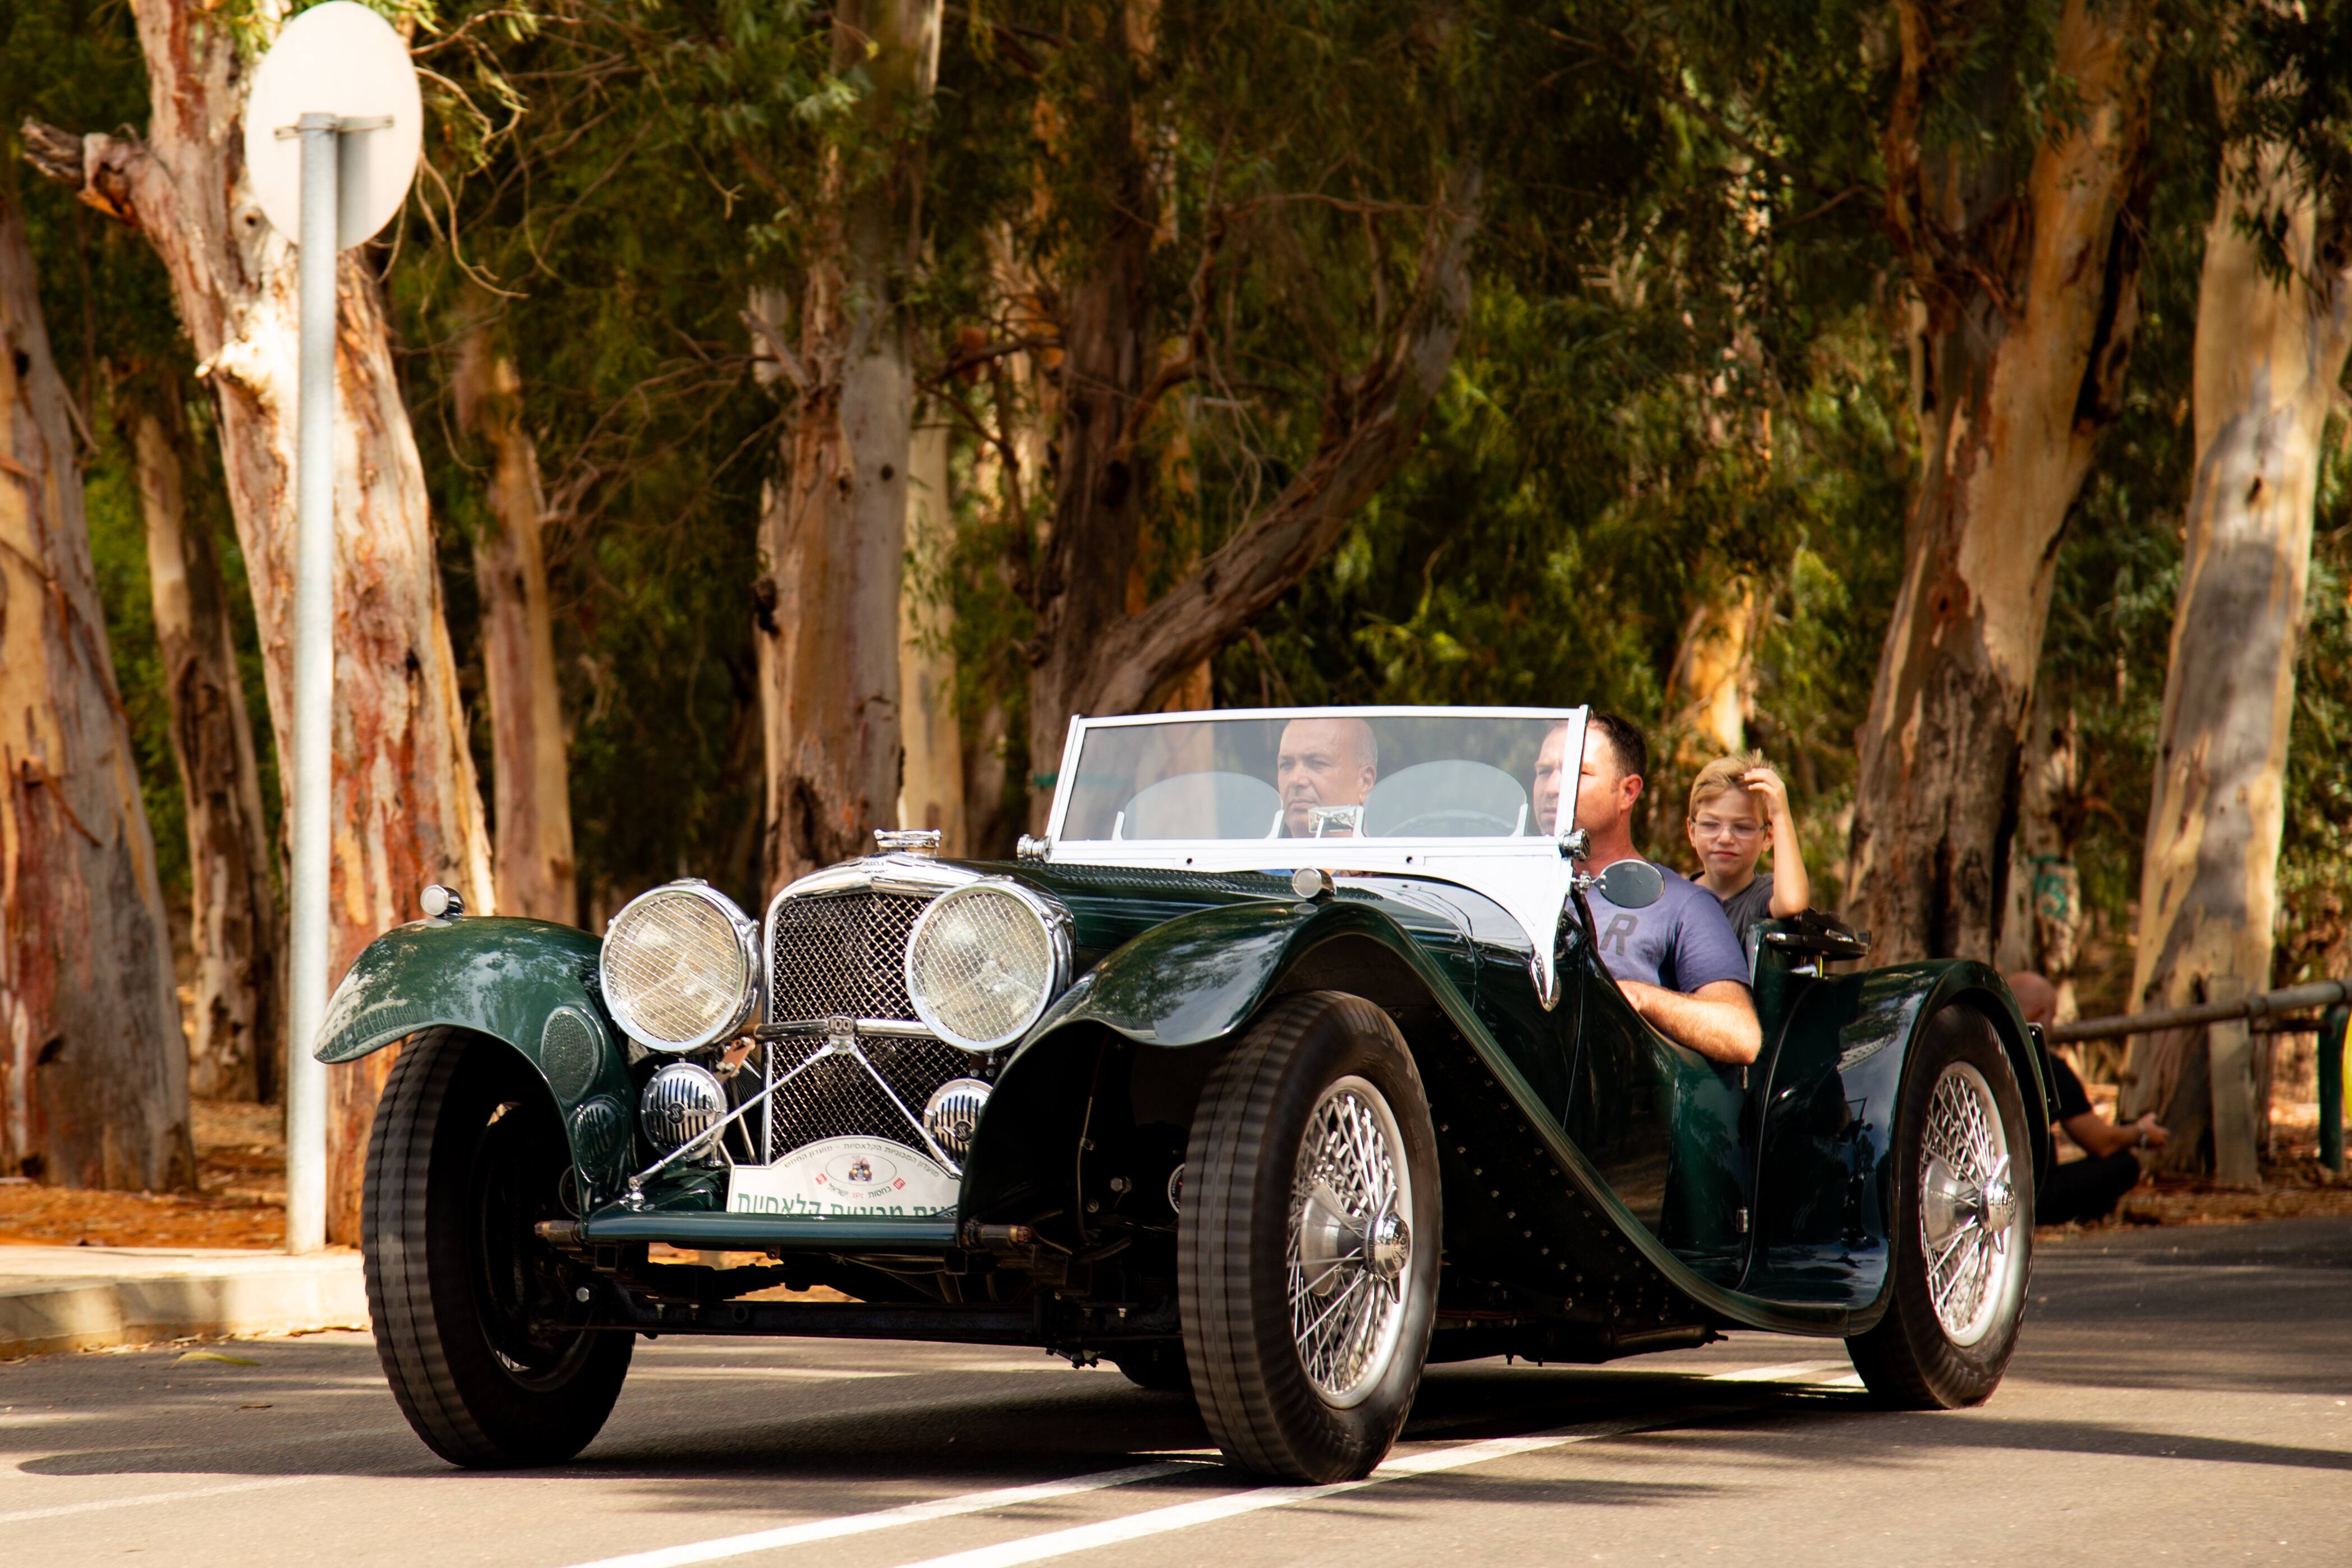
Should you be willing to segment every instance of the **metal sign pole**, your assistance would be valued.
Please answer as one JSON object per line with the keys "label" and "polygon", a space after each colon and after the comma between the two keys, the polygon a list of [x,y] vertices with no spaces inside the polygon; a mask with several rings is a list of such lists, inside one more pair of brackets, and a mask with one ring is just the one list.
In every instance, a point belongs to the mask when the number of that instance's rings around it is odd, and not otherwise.
{"label": "metal sign pole", "polygon": [[288,1191],[286,1244],[289,1252],[316,1251],[325,1244],[327,1076],[311,1053],[325,1007],[330,951],[330,882],[334,517],[331,445],[335,399],[340,120],[332,114],[304,113],[293,128],[300,141],[301,205],[299,243],[299,325],[293,741],[287,1117]]}

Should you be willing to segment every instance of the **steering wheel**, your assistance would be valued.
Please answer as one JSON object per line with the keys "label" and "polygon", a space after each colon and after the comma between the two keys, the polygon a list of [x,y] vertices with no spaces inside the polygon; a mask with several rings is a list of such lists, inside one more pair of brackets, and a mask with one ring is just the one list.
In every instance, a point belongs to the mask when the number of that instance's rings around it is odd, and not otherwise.
{"label": "steering wheel", "polygon": [[1413,837],[1451,838],[1513,836],[1517,823],[1493,813],[1468,808],[1440,808],[1419,813],[1383,831],[1379,836],[1398,838]]}

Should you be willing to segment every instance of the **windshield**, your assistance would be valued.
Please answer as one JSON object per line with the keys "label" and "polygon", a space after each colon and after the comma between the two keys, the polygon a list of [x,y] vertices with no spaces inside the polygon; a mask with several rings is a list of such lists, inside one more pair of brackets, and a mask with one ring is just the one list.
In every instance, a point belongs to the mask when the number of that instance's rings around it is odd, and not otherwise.
{"label": "windshield", "polygon": [[1076,841],[1261,841],[1287,838],[1486,839],[1553,835],[1562,788],[1573,789],[1583,710],[1301,709],[1176,718],[1102,719],[1083,724],[1055,837]]}

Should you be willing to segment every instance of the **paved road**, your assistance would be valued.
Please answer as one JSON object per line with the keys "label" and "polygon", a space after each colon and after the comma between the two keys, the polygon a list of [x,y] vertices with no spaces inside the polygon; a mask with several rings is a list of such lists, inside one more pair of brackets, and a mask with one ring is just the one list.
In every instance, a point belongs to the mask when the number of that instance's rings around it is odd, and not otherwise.
{"label": "paved road", "polygon": [[1187,1402],[1037,1356],[929,1346],[665,1341],[642,1346],[615,1417],[579,1463],[520,1476],[461,1474],[435,1460],[402,1426],[364,1336],[340,1334],[220,1347],[255,1365],[148,1353],[48,1357],[0,1367],[0,1561],[79,1563],[144,1554],[177,1563],[589,1563],[635,1553],[637,1563],[999,1568],[1036,1561],[1089,1564],[1672,1562],[1937,1563],[2049,1562],[2352,1563],[2352,1219],[2145,1232],[2042,1250],[2024,1343],[2002,1389],[1983,1410],[1927,1416],[1879,1414],[1864,1405],[1834,1343],[1757,1335],[1597,1370],[1463,1365],[1431,1373],[1389,1478],[1347,1490],[1264,1490],[1216,1464]]}

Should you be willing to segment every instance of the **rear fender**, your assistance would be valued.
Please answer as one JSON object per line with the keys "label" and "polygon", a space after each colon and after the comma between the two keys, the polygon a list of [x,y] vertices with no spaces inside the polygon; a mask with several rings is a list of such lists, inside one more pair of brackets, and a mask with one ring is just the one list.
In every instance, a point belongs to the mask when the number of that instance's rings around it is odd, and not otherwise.
{"label": "rear fender", "polygon": [[394,928],[373,942],[355,960],[329,1003],[314,1055],[328,1064],[353,1061],[425,1028],[449,1025],[500,1040],[530,1062],[546,1082],[562,1116],[580,1176],[593,1196],[608,1197],[618,1191],[632,1147],[632,1084],[625,1049],[597,992],[598,939],[579,929],[534,920],[481,916],[415,922]]}
{"label": "rear fender", "polygon": [[1758,1235],[1742,1290],[1777,1301],[1832,1304],[1850,1311],[1856,1332],[1870,1326],[1884,1310],[1894,1193],[1895,1119],[1928,1022],[1949,1007],[1967,1007],[1982,1014],[1991,1025],[2014,1071],[2029,1119],[2029,1155],[2038,1183],[2051,1158],[2042,1059],[2005,984],[1993,969],[1971,960],[1942,960],[1888,967],[1810,986],[1798,999],[1766,1084],[1757,1191]]}

